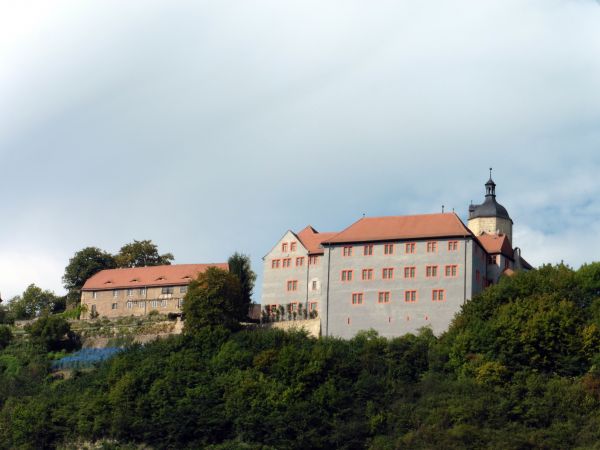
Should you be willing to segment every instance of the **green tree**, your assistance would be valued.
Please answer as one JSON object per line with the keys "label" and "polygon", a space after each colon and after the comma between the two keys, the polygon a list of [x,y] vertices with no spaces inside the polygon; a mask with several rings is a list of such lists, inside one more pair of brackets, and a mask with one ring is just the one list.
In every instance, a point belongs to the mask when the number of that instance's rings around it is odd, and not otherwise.
{"label": "green tree", "polygon": [[13,337],[11,330],[8,326],[4,325],[0,325],[0,350],[3,350],[11,341]]}
{"label": "green tree", "polygon": [[10,302],[9,307],[14,318],[18,320],[24,320],[31,319],[45,313],[59,312],[64,304],[64,299],[55,295],[52,291],[47,290],[43,290],[34,284],[30,284],[26,289],[21,296],[14,297]]}
{"label": "green tree", "polygon": [[239,327],[239,323],[247,317],[248,309],[243,297],[240,281],[236,276],[219,268],[209,267],[205,272],[200,274],[197,279],[191,282],[183,303],[184,327],[185,333],[192,333],[203,327],[221,325],[232,330]]}
{"label": "green tree", "polygon": [[244,301],[249,307],[252,301],[252,296],[254,285],[255,285],[256,275],[252,270],[249,256],[236,252],[228,259],[229,272],[237,276],[240,282]]}
{"label": "green tree", "polygon": [[49,351],[55,351],[63,349],[69,350],[73,350],[81,346],[78,336],[72,331],[68,322],[63,317],[47,315],[41,317],[32,324],[27,326],[26,330],[29,334],[32,341],[44,347]]}
{"label": "green tree", "polygon": [[140,241],[134,240],[133,242],[122,246],[119,252],[115,257],[115,260],[118,267],[141,267],[163,265],[170,265],[174,258],[174,257],[171,253],[159,254],[157,246],[150,240],[144,240]]}
{"label": "green tree", "polygon": [[66,266],[63,278],[64,287],[68,290],[67,299],[68,305],[74,305],[80,302],[81,289],[86,280],[98,272],[105,269],[111,269],[116,267],[115,259],[111,254],[96,247],[87,247],[77,252],[69,261],[69,264]]}

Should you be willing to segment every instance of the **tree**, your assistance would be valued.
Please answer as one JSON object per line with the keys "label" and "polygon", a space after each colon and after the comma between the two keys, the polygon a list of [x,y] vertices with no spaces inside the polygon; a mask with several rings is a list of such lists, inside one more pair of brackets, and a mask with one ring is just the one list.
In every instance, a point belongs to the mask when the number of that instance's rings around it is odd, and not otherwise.
{"label": "tree", "polygon": [[80,341],[77,335],[71,331],[69,323],[63,317],[48,315],[41,317],[32,324],[27,326],[26,330],[30,335],[32,341],[41,345],[49,351],[55,351],[63,349],[69,350],[73,350],[80,347]]}
{"label": "tree", "polygon": [[43,290],[34,284],[30,284],[26,289],[21,296],[14,297],[10,302],[9,307],[14,318],[18,320],[25,320],[34,318],[44,313],[51,313],[63,309],[64,303],[64,298],[58,297],[51,291],[47,290]]}
{"label": "tree", "polygon": [[68,290],[67,299],[67,303],[71,305],[79,302],[80,298],[81,289],[86,280],[98,272],[105,269],[111,269],[116,267],[115,259],[111,254],[96,247],[87,247],[75,253],[76,254],[69,261],[69,263],[65,269],[65,273],[63,279],[64,287]]}
{"label": "tree", "polygon": [[237,276],[240,282],[244,301],[249,307],[251,303],[252,299],[251,299],[256,278],[256,274],[252,270],[249,256],[236,252],[228,259],[229,272]]}
{"label": "tree", "polygon": [[239,323],[247,317],[248,309],[242,294],[241,284],[236,276],[219,268],[210,267],[203,273],[199,274],[198,278],[190,283],[183,305],[184,329],[185,333],[193,333],[200,328],[208,326],[223,326],[230,329],[239,328]]}
{"label": "tree", "polygon": [[13,336],[11,330],[8,326],[4,325],[0,325],[0,350],[3,350],[11,341]]}
{"label": "tree", "polygon": [[115,257],[117,267],[141,267],[163,265],[170,265],[174,258],[174,257],[171,253],[159,254],[157,246],[150,240],[144,240],[140,241],[134,240],[133,242],[122,246],[119,252]]}

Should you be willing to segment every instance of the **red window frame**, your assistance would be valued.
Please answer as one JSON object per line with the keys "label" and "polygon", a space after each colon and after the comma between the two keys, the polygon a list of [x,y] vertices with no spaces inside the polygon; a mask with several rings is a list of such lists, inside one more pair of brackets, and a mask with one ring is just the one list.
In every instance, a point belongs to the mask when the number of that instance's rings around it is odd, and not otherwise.
{"label": "red window frame", "polygon": [[284,243],[282,243],[281,247],[281,251],[284,253],[288,252],[288,243],[286,242]]}
{"label": "red window frame", "polygon": [[[453,278],[458,276],[458,265],[445,265],[444,274],[445,277]],[[450,274],[449,272],[450,270]]]}
{"label": "red window frame", "polygon": [[353,292],[351,296],[351,304],[354,306],[363,305],[364,301],[364,294],[361,292]]}
{"label": "red window frame", "polygon": [[345,257],[351,257],[353,253],[353,246],[344,246],[342,249],[342,256]]}
{"label": "red window frame", "polygon": [[394,268],[392,267],[382,268],[382,279],[386,280],[390,280],[394,279]]}
{"label": "red window frame", "polygon": [[412,254],[416,253],[416,244],[415,242],[411,242],[409,243],[405,243],[405,253],[408,254]]}
{"label": "red window frame", "polygon": [[438,241],[428,241],[427,243],[426,250],[427,248],[427,253],[437,253],[438,249]]}
{"label": "red window frame", "polygon": [[291,266],[291,258],[283,258],[282,261],[282,268],[290,268]]}
{"label": "red window frame", "polygon": [[448,251],[455,252],[453,251],[458,251],[458,241],[456,240],[452,240],[454,241],[448,241]]}
{"label": "red window frame", "polygon": [[378,303],[381,304],[385,304],[390,303],[391,296],[390,291],[382,291],[378,292]]}
{"label": "red window frame", "polygon": [[309,265],[314,265],[318,264],[319,258],[318,260],[318,255],[313,255],[309,256]]}
{"label": "red window frame", "polygon": [[394,244],[392,243],[386,243],[388,244],[384,244],[384,255],[393,255],[394,253]]}
{"label": "red window frame", "polygon": [[373,244],[365,244],[363,248],[363,256],[372,256],[373,254]]}
{"label": "red window frame", "polygon": [[318,311],[318,301],[310,301],[309,304],[309,312]]}
{"label": "red window frame", "polygon": [[272,269],[279,269],[280,267],[280,259],[273,259],[272,262]]}
{"label": "red window frame", "polygon": [[442,302],[446,301],[446,293],[445,289],[433,289],[432,292],[432,301],[437,302]]}
{"label": "red window frame", "polygon": [[418,296],[417,290],[405,290],[404,293],[404,301],[407,303],[413,303],[417,302]]}
{"label": "red window frame", "polygon": [[297,249],[297,243],[295,242],[291,242],[290,245],[290,250],[291,252],[295,252]]}
{"label": "red window frame", "polygon": [[425,270],[425,274],[426,278],[437,278],[439,273],[438,269],[438,265],[427,265]]}
{"label": "red window frame", "polygon": [[298,289],[298,280],[287,280],[287,291],[290,292],[297,291]]}
{"label": "red window frame", "polygon": [[296,257],[296,267],[303,266],[304,264],[304,257]]}
{"label": "red window frame", "polygon": [[374,272],[372,268],[363,268],[361,272],[361,280],[366,281],[370,281],[374,280],[374,275],[373,277]]}
{"label": "red window frame", "polygon": [[343,282],[351,282],[353,279],[353,270],[351,269],[344,269],[343,271],[342,269],[340,276],[340,280]]}
{"label": "red window frame", "polygon": [[411,279],[416,278],[416,267],[414,266],[405,266],[404,269],[404,278],[407,279]]}

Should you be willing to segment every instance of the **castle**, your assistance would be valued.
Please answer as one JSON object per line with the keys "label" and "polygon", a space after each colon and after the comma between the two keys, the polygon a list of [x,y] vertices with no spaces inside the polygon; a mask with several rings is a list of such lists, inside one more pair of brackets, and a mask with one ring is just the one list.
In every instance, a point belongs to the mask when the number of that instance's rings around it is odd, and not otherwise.
{"label": "castle", "polygon": [[485,186],[485,201],[479,205],[470,205],[467,226],[454,212],[405,216],[363,217],[340,232],[319,233],[311,225],[296,233],[288,230],[264,258],[262,305],[267,317],[279,314],[282,309],[295,316],[302,311],[320,316],[322,335],[349,338],[361,330],[374,329],[382,336],[391,337],[415,331],[427,325],[437,334],[444,332],[463,304],[491,284],[497,283],[501,275],[512,275],[515,271],[532,269],[521,256],[520,249],[512,246],[512,221],[506,209],[496,201],[496,185],[490,177]]}

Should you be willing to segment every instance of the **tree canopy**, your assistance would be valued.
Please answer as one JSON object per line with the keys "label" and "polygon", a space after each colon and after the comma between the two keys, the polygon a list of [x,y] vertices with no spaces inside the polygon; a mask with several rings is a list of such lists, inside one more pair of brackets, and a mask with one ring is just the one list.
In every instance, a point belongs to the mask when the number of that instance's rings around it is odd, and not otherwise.
{"label": "tree canopy", "polygon": [[9,307],[10,312],[13,318],[17,320],[22,320],[31,319],[43,314],[59,312],[65,309],[65,299],[56,295],[51,291],[42,289],[34,284],[30,284],[26,289],[21,296],[17,296],[10,300]]}
{"label": "tree canopy", "polygon": [[117,267],[141,267],[163,265],[170,265],[174,258],[174,257],[171,253],[159,254],[157,246],[150,240],[145,240],[139,241],[135,240],[132,242],[122,246],[118,253],[114,256]]}
{"label": "tree canopy", "polygon": [[228,260],[229,272],[237,276],[240,282],[242,291],[243,300],[249,307],[252,301],[252,295],[256,278],[256,274],[252,270],[249,256],[235,252]]}
{"label": "tree canopy", "polygon": [[248,307],[242,294],[241,284],[238,277],[224,270],[214,267],[210,267],[203,273],[199,274],[197,279],[192,281],[189,286],[183,304],[184,327],[186,333],[193,333],[202,327],[211,326],[221,326],[231,329],[239,327],[240,322],[246,318],[248,313]]}
{"label": "tree canopy", "polygon": [[85,285],[86,280],[101,270],[115,268],[116,264],[115,259],[111,254],[96,247],[87,247],[77,252],[69,261],[69,264],[66,266],[63,278],[64,287],[69,291],[74,291],[78,292]]}

